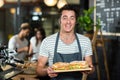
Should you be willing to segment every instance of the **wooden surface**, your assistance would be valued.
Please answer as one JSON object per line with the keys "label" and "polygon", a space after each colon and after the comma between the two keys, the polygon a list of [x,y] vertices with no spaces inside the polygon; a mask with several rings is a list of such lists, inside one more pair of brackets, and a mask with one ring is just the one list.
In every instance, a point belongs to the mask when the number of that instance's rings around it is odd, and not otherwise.
{"label": "wooden surface", "polygon": [[24,65],[22,67],[24,72],[20,74],[19,74],[12,78],[12,80],[38,80],[40,79],[36,78],[37,77],[35,69],[36,69],[37,62],[36,64],[36,62],[32,63],[26,61]]}
{"label": "wooden surface", "polygon": [[34,74],[35,75],[25,74],[20,74],[12,78],[12,80],[40,80],[36,78],[38,76]]}
{"label": "wooden surface", "polygon": [[[36,62],[32,63],[26,61],[25,64],[20,66],[21,69],[22,67],[24,72],[17,75],[11,78],[13,80],[39,80],[37,77],[36,71],[35,71],[37,63]],[[4,70],[4,71],[9,69],[13,67],[11,66],[7,65],[5,66],[1,66],[2,70]],[[1,79],[0,78],[0,80],[1,80]]]}

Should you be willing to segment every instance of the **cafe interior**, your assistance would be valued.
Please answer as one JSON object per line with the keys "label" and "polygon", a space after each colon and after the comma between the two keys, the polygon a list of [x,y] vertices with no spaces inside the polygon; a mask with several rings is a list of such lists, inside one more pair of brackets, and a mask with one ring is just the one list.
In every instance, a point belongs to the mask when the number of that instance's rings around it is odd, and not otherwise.
{"label": "cafe interior", "polygon": [[[8,62],[5,62],[9,59],[7,50],[8,42],[11,37],[19,32],[19,30],[21,23],[27,22],[30,24],[31,30],[30,35],[26,38],[29,40],[34,35],[33,30],[38,26],[44,28],[46,35],[46,37],[59,31],[59,29],[60,29],[58,20],[59,16],[59,9],[63,7],[66,4],[75,5],[73,6],[79,10],[79,15],[84,15],[84,10],[87,10],[91,8],[91,7],[95,7],[93,11],[90,16],[94,22],[93,27],[93,29],[94,27],[92,36],[94,36],[93,34],[97,31],[96,26],[97,20],[99,17],[100,21],[100,28],[96,34],[93,45],[93,63],[95,67],[95,70],[93,74],[87,75],[88,76],[84,75],[82,80],[119,80],[120,72],[120,60],[119,62],[120,56],[120,4],[120,0],[0,0],[0,67],[0,80],[39,80],[39,76],[38,76],[36,72],[35,73],[36,64],[30,62],[26,60],[22,65],[26,66],[21,69],[13,66],[15,65]],[[78,25],[76,27],[76,32],[77,32],[86,36],[91,38],[89,34],[85,35],[85,30],[80,28],[82,26]],[[45,78],[41,79],[40,80],[48,80]],[[20,61],[16,61],[17,64]],[[92,41],[94,39],[93,38],[90,40]],[[90,79],[85,78],[90,77]],[[6,57],[1,57],[1,56],[5,56]]]}

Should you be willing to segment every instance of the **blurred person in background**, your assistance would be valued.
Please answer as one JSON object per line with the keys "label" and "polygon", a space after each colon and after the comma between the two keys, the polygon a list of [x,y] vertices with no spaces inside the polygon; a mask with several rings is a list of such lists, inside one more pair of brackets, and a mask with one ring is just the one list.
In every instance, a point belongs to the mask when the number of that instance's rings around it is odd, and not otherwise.
{"label": "blurred person in background", "polygon": [[30,32],[30,27],[29,23],[25,22],[27,23],[22,23],[20,27],[19,33],[11,37],[8,43],[8,49],[13,50],[17,51],[16,52],[16,54],[14,54],[14,57],[20,60],[25,60],[26,56],[28,53],[29,47],[29,43],[27,39],[26,40],[27,35],[28,37]]}
{"label": "blurred person in background", "polygon": [[40,27],[34,29],[35,35],[36,36],[31,37],[30,42],[29,52],[30,60],[31,62],[36,61],[37,61],[39,55],[39,51],[42,40],[46,37],[44,29]]}

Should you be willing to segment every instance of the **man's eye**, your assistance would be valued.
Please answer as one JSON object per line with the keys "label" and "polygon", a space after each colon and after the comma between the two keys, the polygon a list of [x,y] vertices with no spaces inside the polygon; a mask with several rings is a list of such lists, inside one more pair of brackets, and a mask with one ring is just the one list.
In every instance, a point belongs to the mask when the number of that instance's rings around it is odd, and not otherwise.
{"label": "man's eye", "polygon": [[68,18],[67,17],[63,17],[64,20]]}
{"label": "man's eye", "polygon": [[76,17],[71,17],[71,20],[74,20],[75,18]]}

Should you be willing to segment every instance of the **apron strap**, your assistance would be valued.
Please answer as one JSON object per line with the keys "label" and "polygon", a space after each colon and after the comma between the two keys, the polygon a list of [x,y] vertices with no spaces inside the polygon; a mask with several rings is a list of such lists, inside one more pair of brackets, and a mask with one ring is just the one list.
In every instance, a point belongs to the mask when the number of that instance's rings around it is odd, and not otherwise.
{"label": "apron strap", "polygon": [[80,44],[77,34],[75,33],[76,38],[78,46],[79,51],[81,58],[80,56],[81,60],[83,60],[82,55],[81,47]]}
{"label": "apron strap", "polygon": [[58,32],[56,39],[55,45],[54,54],[57,53],[57,49],[58,45],[59,35],[61,33]]}

